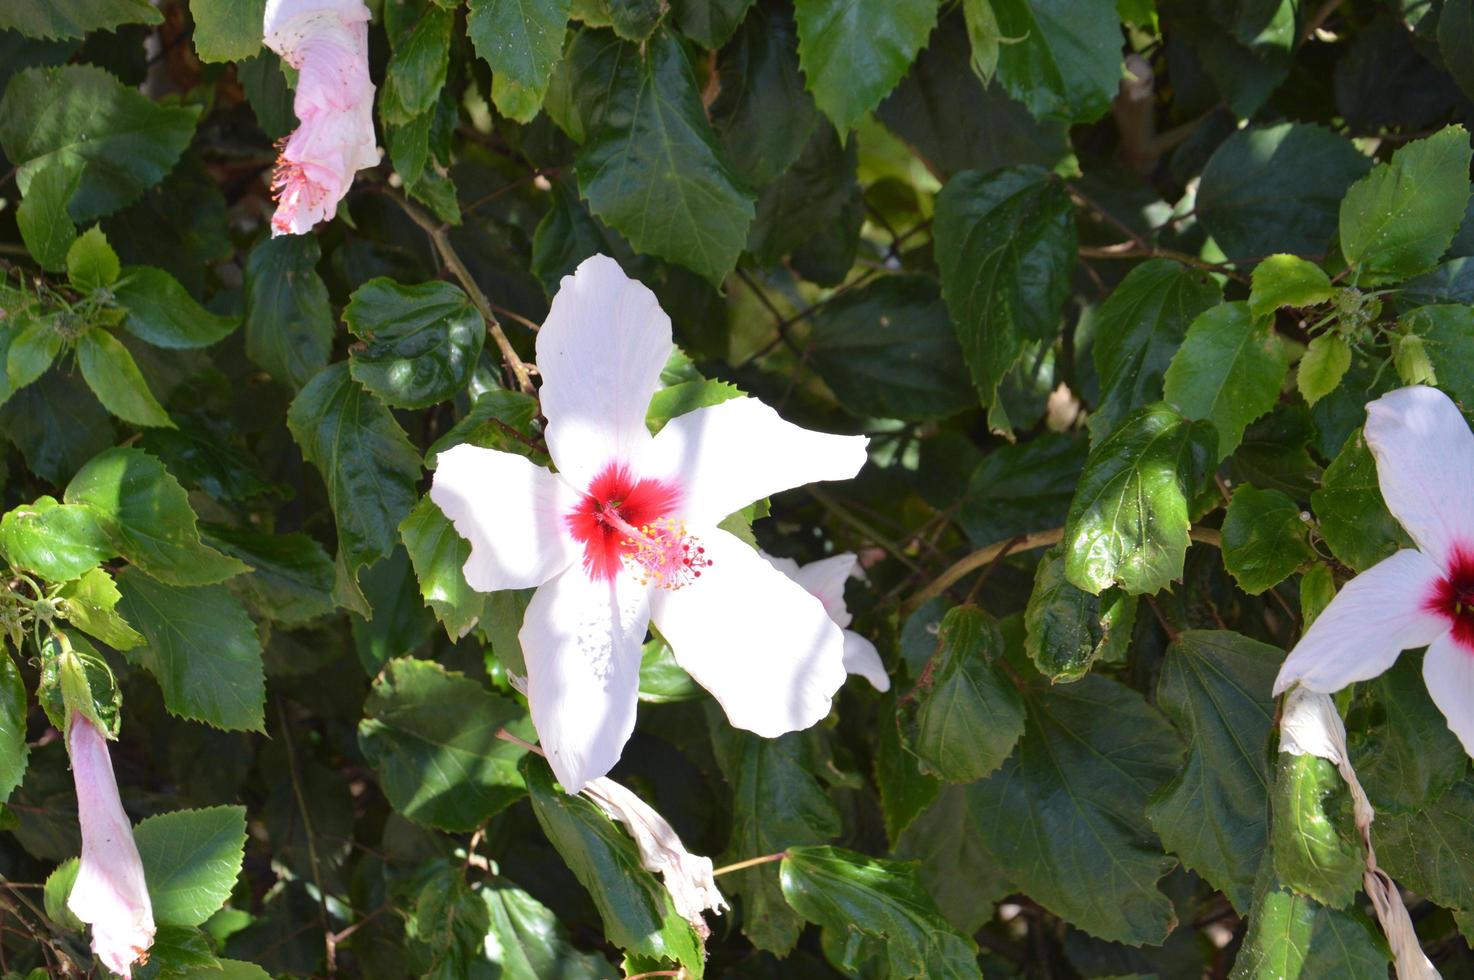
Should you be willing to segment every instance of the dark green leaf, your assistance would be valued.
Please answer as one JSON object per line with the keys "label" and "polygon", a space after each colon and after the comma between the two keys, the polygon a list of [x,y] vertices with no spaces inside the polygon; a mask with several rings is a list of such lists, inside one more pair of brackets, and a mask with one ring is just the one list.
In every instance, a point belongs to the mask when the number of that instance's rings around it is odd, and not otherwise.
{"label": "dark green leaf", "polygon": [[719,48],[729,40],[740,24],[746,23],[745,16],[755,0],[675,0],[673,5],[676,22],[682,34],[709,49]]}
{"label": "dark green leaf", "polygon": [[951,178],[937,199],[934,236],[941,273],[942,292],[953,319],[974,382],[985,406],[996,406],[998,386],[1022,352],[1025,340],[1051,340],[1058,330],[1060,313],[1071,283],[1075,261],[1076,233],[1067,192],[1046,171],[1033,167],[1018,167],[986,174],[967,172]]}
{"label": "dark green leaf", "polygon": [[1227,895],[1237,910],[1248,914],[1267,837],[1268,797],[1268,743],[1274,712],[1272,685],[1283,656],[1282,650],[1229,631],[1187,631],[1169,646],[1157,687],[1157,705],[1188,739],[1187,767],[1161,791],[1148,808],[1148,817],[1166,849],[1178,855],[1184,864]]}
{"label": "dark green leaf", "polygon": [[[1332,908],[1347,908],[1360,888],[1366,862],[1352,822],[1349,794],[1334,763],[1313,755],[1280,753],[1271,795],[1272,807],[1271,843],[1274,857],[1274,872],[1286,885]],[[1378,827],[1379,853],[1383,835]]]}
{"label": "dark green leaf", "polygon": [[131,202],[170,170],[192,138],[200,106],[162,106],[98,68],[84,64],[61,67],[27,69],[12,78],[0,102],[0,146],[17,169],[16,179],[24,195],[35,175],[52,165],[80,173],[80,183],[68,206],[73,219],[82,222],[116,211]]}
{"label": "dark green leaf", "polygon": [[410,654],[430,637],[434,630],[434,618],[423,603],[406,549],[396,546],[388,557],[365,570],[361,578],[361,595],[367,606],[367,611],[356,609],[351,625],[355,650],[365,673],[371,676],[378,674],[390,659]]}
{"label": "dark green leaf", "polygon": [[1430,699],[1416,653],[1403,653],[1389,670],[1357,687],[1357,700],[1352,711],[1363,711],[1368,721],[1364,730],[1351,737],[1352,764],[1379,814],[1421,810],[1436,801],[1467,769],[1466,756],[1443,715]]}
{"label": "dark green leaf", "polygon": [[158,460],[141,450],[119,447],[95,456],[73,479],[65,491],[66,503],[87,505],[110,537],[116,552],[153,577],[175,585],[203,585],[217,583],[247,570],[247,566],[202,544],[186,492]]}
{"label": "dark green leaf", "polygon": [[1163,379],[1163,397],[1190,419],[1211,421],[1217,432],[1217,459],[1224,459],[1236,449],[1248,424],[1273,408],[1288,372],[1288,356],[1282,341],[1267,321],[1255,322],[1246,303],[1222,303],[1195,318]]}
{"label": "dark green leaf", "polygon": [[957,518],[974,547],[981,547],[1002,542],[1010,537],[1063,524],[1087,455],[1087,442],[1080,434],[1047,434],[1031,440],[998,447],[987,455],[972,474]]}
{"label": "dark green leaf", "polygon": [[842,224],[846,206],[858,193],[855,175],[858,148],[853,140],[846,148],[831,127],[814,128],[798,159],[776,180],[763,189],[758,196],[754,220],[748,235],[747,249],[761,266],[770,267],[814,237],[817,229]]}
{"label": "dark green leaf", "polygon": [[997,56],[997,80],[1014,97],[1024,103],[1037,118],[1054,117],[1070,123],[1093,121],[1106,113],[1121,81],[1123,56],[1120,23],[1113,0],[991,0],[999,32],[1007,42],[1000,45]]}
{"label": "dark green leaf", "polygon": [[951,415],[974,405],[976,400],[947,311],[932,280],[914,275],[880,278],[825,305],[813,319],[809,343],[811,364],[845,407],[856,414],[888,418],[921,419]]}
{"label": "dark green leaf", "polygon": [[109,416],[79,377],[53,369],[29,386],[13,394],[0,409],[0,433],[18,447],[31,470],[53,484],[63,483],[88,460],[114,443],[116,435]]}
{"label": "dark green leaf", "polygon": [[597,955],[576,950],[571,944],[566,930],[551,911],[526,892],[511,886],[501,884],[483,889],[479,893],[489,912],[489,927],[484,938],[486,957],[499,966],[508,980],[535,980],[555,977],[560,980],[611,980],[619,975],[609,963]]}
{"label": "dark green leaf", "polygon": [[1390,555],[1400,547],[1411,546],[1411,541],[1389,512],[1381,496],[1374,460],[1358,430],[1347,442],[1325,471],[1322,486],[1311,495],[1311,504],[1320,523],[1320,531],[1335,557],[1354,570],[1363,571]]}
{"label": "dark green leaf", "polygon": [[1222,529],[1222,547],[1225,566],[1243,591],[1255,596],[1281,582],[1303,564],[1315,558],[1307,539],[1307,524],[1294,500],[1278,490],[1262,490],[1246,485],[1236,490],[1228,506]]}
{"label": "dark green leaf", "polygon": [[1069,511],[1063,540],[1066,578],[1074,585],[1094,595],[1117,583],[1129,594],[1154,593],[1182,575],[1190,525],[1187,499],[1206,478],[1214,456],[1215,439],[1211,425],[1189,421],[1161,403],[1137,410],[1092,450]]}
{"label": "dark green leaf", "polygon": [[451,36],[455,21],[454,11],[426,2],[411,22],[396,36],[391,37],[394,48],[379,94],[379,110],[384,119],[390,122],[402,123],[429,112],[434,106],[445,83],[449,62]]}
{"label": "dark green leaf", "polygon": [[531,121],[541,106],[553,69],[561,56],[571,0],[470,0],[466,29],[477,53],[492,68],[492,98],[499,111],[518,121]]}
{"label": "dark green leaf", "polygon": [[61,504],[49,496],[41,496],[34,504],[18,506],[0,517],[0,552],[12,567],[31,571],[52,583],[66,582],[79,577],[115,554],[110,537],[93,512],[88,507]]}
{"label": "dark green leaf", "polygon": [[1466,777],[1454,784],[1431,804],[1400,813],[1378,814],[1374,839],[1379,865],[1406,887],[1442,906],[1463,910],[1474,909],[1474,783]]}
{"label": "dark green leaf", "polygon": [[1437,40],[1444,62],[1466,96],[1474,100],[1474,65],[1467,56],[1474,47],[1474,3],[1469,0],[1445,0],[1437,24]]}
{"label": "dark green leaf", "polygon": [[331,352],[335,324],[324,283],[314,269],[321,255],[315,235],[265,237],[252,249],[246,265],[246,301],[245,332],[246,352],[252,361],[280,381],[300,390],[326,365]]}
{"label": "dark green leaf", "polygon": [[453,640],[464,636],[486,614],[486,597],[467,585],[462,570],[470,554],[470,543],[458,534],[443,513],[426,497],[420,501],[402,523],[399,530],[416,575],[422,597]]}
{"label": "dark green leaf", "polygon": [[350,329],[365,345],[352,351],[350,363],[353,378],[393,407],[422,408],[449,398],[466,386],[483,347],[486,330],[484,321],[461,290],[446,282],[432,282],[406,287],[383,277],[367,282],[354,292],[342,317]]}
{"label": "dark green leaf", "polygon": [[950,923],[963,934],[972,935],[994,915],[994,904],[1013,890],[987,849],[976,803],[982,783],[943,786],[933,802],[918,816],[894,848],[899,857],[920,861],[918,872],[921,882]]}
{"label": "dark green leaf", "polygon": [[1073,681],[1085,675],[1099,658],[1108,661],[1123,659],[1129,645],[1136,612],[1136,599],[1112,587],[1098,596],[1077,588],[1065,578],[1062,549],[1057,546],[1048,551],[1038,565],[1033,588],[1024,615],[1026,651],[1040,672],[1055,682]]}
{"label": "dark green leaf", "polygon": [[1162,398],[1162,380],[1191,323],[1199,315],[1221,301],[1221,290],[1211,277],[1169,260],[1153,259],[1134,266],[1096,313],[1092,354],[1100,378],[1101,398],[1088,423],[1095,440],[1106,437],[1133,409]]}
{"label": "dark green leaf", "polygon": [[1398,149],[1389,162],[1378,166],[1348,190],[1340,208],[1340,246],[1353,271],[1353,282],[1365,285],[1395,282],[1432,269],[1454,238],[1470,196],[1469,168],[1471,155],[1469,135],[1461,126],[1453,126],[1425,139],[1410,142]]}
{"label": "dark green leaf", "polygon": [[[818,112],[805,89],[798,62],[796,33],[791,12],[778,4],[764,0],[746,17],[731,44],[719,53],[717,67],[722,90],[711,106],[712,125],[735,170],[753,187],[762,187],[773,181],[799,156],[814,129]],[[683,0],[677,12],[691,11],[689,17],[706,8],[716,9],[733,0]],[[752,0],[737,0],[744,5]]]}
{"label": "dark green leaf", "polygon": [[682,382],[658,390],[651,399],[646,416],[647,426],[656,433],[671,419],[703,407],[707,407],[743,396],[742,390],[727,382],[703,380]]}
{"label": "dark green leaf", "polygon": [[890,3],[883,0],[796,0],[795,9],[801,67],[819,108],[831,119],[843,137],[895,87],[930,35],[937,18],[937,0],[915,0],[905,3]]}
{"label": "dark green leaf", "polygon": [[77,341],[77,361],[85,380],[104,407],[117,417],[140,426],[175,427],[168,415],[150,390],[131,354],[111,333],[99,328],[84,333]]}
{"label": "dark green leaf", "polygon": [[1004,642],[996,624],[988,614],[973,606],[958,606],[947,613],[940,624],[936,649],[912,691],[901,702],[901,716],[909,748],[923,762],[923,770],[954,783],[971,782],[989,775],[1007,759],[1023,730],[1024,712],[1016,687],[997,664]]}
{"label": "dark green leaf", "polygon": [[255,56],[261,50],[265,0],[190,0],[189,6],[194,25],[193,41],[200,61],[208,63],[239,61]]}
{"label": "dark green leaf", "polygon": [[155,580],[132,567],[119,572],[120,612],[148,639],[148,645],[129,655],[153,673],[160,686],[167,709],[177,716],[203,722],[225,730],[263,731],[265,694],[261,644],[254,625],[237,599],[224,586],[214,585],[192,588],[177,588]]}
{"label": "dark green leaf", "polygon": [[372,686],[358,730],[359,744],[367,760],[377,769],[384,792],[395,809],[418,823],[449,831],[469,831],[479,826],[523,795],[523,785],[516,763],[526,750],[495,737],[504,725],[521,736],[532,736],[525,713],[512,702],[489,692],[475,682],[430,662],[405,658],[390,661]]}
{"label": "dark green leaf", "polygon": [[0,650],[0,803],[4,802],[21,783],[26,773],[29,751],[26,736],[26,718],[28,706],[25,686],[20,673],[8,650]]}
{"label": "dark green leaf", "polygon": [[1342,911],[1325,907],[1287,887],[1274,876],[1273,863],[1268,857],[1262,863],[1247,931],[1233,965],[1232,980],[1285,980],[1289,978],[1344,977],[1348,980],[1384,980],[1388,971],[1388,953],[1375,928],[1359,910]]}
{"label": "dark green leaf", "polygon": [[1450,304],[1419,307],[1404,315],[1399,323],[1408,333],[1420,339],[1427,357],[1437,375],[1437,383],[1465,405],[1474,405],[1474,307]]}
{"label": "dark green leaf", "polygon": [[0,30],[16,30],[29,37],[48,38],[81,38],[93,31],[110,31],[122,24],[156,24],[162,21],[162,14],[147,0],[48,0],[42,3],[7,4],[0,8]]}
{"label": "dark green leaf", "polygon": [[214,315],[197,303],[174,277],[160,269],[148,266],[129,266],[113,291],[117,300],[128,312],[122,324],[130,333],[155,346],[172,349],[202,348],[215,344],[235,330],[239,323],[237,318]]}
{"label": "dark green leaf", "polygon": [[833,846],[789,847],[780,869],[783,897],[805,918],[842,933],[855,931],[882,943],[892,978],[981,978],[975,943],[952,930],[918,880],[916,864],[879,860]]}
{"label": "dark green leaf", "polygon": [[306,459],[318,468],[326,485],[338,530],[340,567],[351,583],[356,583],[359,570],[387,556],[397,542],[399,525],[417,501],[416,485],[421,470],[419,457],[389,411],[351,379],[347,364],[341,362],[324,369],[297,395],[288,414],[288,424]]}
{"label": "dark green leaf", "polygon": [[674,910],[668,892],[642,864],[634,842],[592,803],[581,796],[569,796],[556,787],[546,762],[529,754],[519,767],[531,795],[534,812],[545,834],[598,906],[607,939],[630,953],[679,962],[699,980],[704,968],[704,954],[699,940],[689,924]]}
{"label": "dark green leaf", "polygon": [[258,617],[287,626],[299,626],[333,611],[334,566],[331,559],[320,544],[305,534],[269,534],[250,529],[209,524],[203,528],[203,539],[214,548],[249,565],[251,572],[232,580],[231,585]]}
{"label": "dark green leaf", "polygon": [[240,806],[219,806],[202,809],[177,811],[148,818],[134,827],[134,836],[144,868],[155,920],[161,925],[196,926],[206,921],[228,899],[242,867],[246,840],[246,809]]}
{"label": "dark green leaf", "polygon": [[[752,198],[720,152],[701,103],[695,75],[677,38],[661,30],[647,44],[644,58],[632,45],[621,45],[612,57],[611,73],[600,80],[607,99],[577,157],[578,184],[594,213],[628,238],[636,249],[685,265],[717,285],[735,265],[754,213]],[[653,197],[648,192],[654,181],[663,191]]]}
{"label": "dark green leaf", "polygon": [[881,808],[885,821],[887,836],[894,846],[899,847],[901,835],[938,795],[943,788],[940,780],[922,772],[917,758],[904,748],[900,734],[894,694],[888,694],[882,703],[878,717],[874,772]]}
{"label": "dark green leaf", "polygon": [[1003,874],[1044,907],[1099,938],[1132,944],[1161,943],[1176,922],[1171,903],[1155,884],[1173,865],[1147,829],[1145,810],[1149,797],[1180,770],[1181,744],[1164,720],[1135,692],[1096,674],[1074,684],[1052,687],[1037,684],[1024,691],[1029,722],[1014,757],[976,789],[976,824]]}
{"label": "dark green leaf", "polygon": [[1345,190],[1370,168],[1370,162],[1347,140],[1313,124],[1283,123],[1272,126],[1239,130],[1222,143],[1204,169],[1198,190],[1196,214],[1223,252],[1233,258],[1264,256],[1279,252],[1313,256],[1323,252],[1336,229],[1336,209]]}

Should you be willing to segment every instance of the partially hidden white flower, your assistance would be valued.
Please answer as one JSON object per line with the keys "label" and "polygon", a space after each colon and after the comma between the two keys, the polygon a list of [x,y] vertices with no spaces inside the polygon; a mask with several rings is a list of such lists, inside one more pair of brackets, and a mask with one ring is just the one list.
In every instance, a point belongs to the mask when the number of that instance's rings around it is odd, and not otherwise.
{"label": "partially hidden white flower", "polygon": [[688,852],[674,830],[662,816],[626,787],[606,777],[592,779],[581,792],[596,803],[610,818],[623,824],[636,842],[643,868],[660,874],[677,912],[688,921],[704,940],[711,932],[703,914],[707,909],[719,914],[728,907],[715,882],[711,858]]}
{"label": "partially hidden white flower", "polygon": [[652,438],[646,425],[647,408],[673,346],[670,322],[647,287],[625,276],[614,259],[595,255],[564,279],[535,342],[547,441],[556,475],[520,456],[464,445],[440,453],[430,496],[472,546],[464,576],[477,591],[535,588],[520,631],[533,722],[556,775],[569,793],[612,768],[634,727],[642,641],[653,620],[682,668],[719,700],[732,724],[769,738],[807,727],[824,718],[845,676],[843,635],[817,601],[717,523],[754,500],[814,481],[850,478],[865,463],[867,439],[812,432],[788,423],[756,399],[739,398],[676,417]]}
{"label": "partially hidden white flower", "polygon": [[374,88],[367,69],[369,9],[359,0],[267,0],[263,22],[265,44],[299,72],[293,107],[300,124],[283,145],[271,183],[278,207],[272,220],[273,235],[306,233],[318,222],[330,220],[358,170],[377,165],[379,159],[372,118]]}
{"label": "partially hidden white flower", "polygon": [[1297,682],[1311,691],[1331,694],[1354,682],[1375,677],[1389,668],[1402,650],[1427,646],[1423,671],[1429,693],[1468,752],[1474,756],[1474,436],[1455,404],[1436,387],[1412,386],[1392,391],[1368,405],[1365,437],[1375,459],[1380,487],[1387,506],[1413,539],[1418,548],[1401,550],[1349,581],[1308,629],[1282,666],[1273,690],[1279,695]]}
{"label": "partially hidden white flower", "polygon": [[133,838],[132,827],[122,807],[105,737],[101,730],[81,714],[73,714],[68,724],[67,741],[75,784],[82,839],[82,853],[78,872],[67,903],[69,910],[92,928],[91,949],[98,960],[113,972],[129,978],[132,965],[145,963],[155,935],[155,924],[140,856]]}
{"label": "partially hidden white flower", "polygon": [[869,639],[848,628],[853,619],[844,600],[845,584],[852,577],[856,577],[857,554],[846,552],[800,566],[795,560],[761,553],[771,564],[820,600],[832,621],[843,630],[844,642],[844,665],[848,673],[862,675],[877,691],[888,691],[891,683],[877,649]]}

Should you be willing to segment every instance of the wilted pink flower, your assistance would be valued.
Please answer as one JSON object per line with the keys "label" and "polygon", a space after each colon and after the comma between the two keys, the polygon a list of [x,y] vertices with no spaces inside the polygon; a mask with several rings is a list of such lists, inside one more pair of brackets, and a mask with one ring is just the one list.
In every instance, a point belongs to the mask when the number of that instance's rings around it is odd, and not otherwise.
{"label": "wilted pink flower", "polygon": [[306,233],[319,221],[330,220],[358,170],[376,165],[379,159],[372,118],[373,87],[367,66],[367,25],[371,14],[361,0],[267,0],[264,18],[264,43],[299,72],[293,108],[301,124],[284,143],[271,184],[279,206],[272,220],[273,235]]}
{"label": "wilted pink flower", "polygon": [[80,867],[67,904],[78,919],[92,926],[92,952],[111,971],[129,978],[131,965],[144,963],[154,939],[155,925],[140,856],[133,838],[132,827],[122,807],[105,737],[91,721],[80,715],[71,716],[67,738],[76,791],[83,844]]}
{"label": "wilted pink flower", "polygon": [[567,792],[575,792],[613,767],[635,725],[642,643],[652,621],[669,644],[677,663],[718,699],[732,724],[770,738],[823,720],[845,676],[843,636],[819,602],[717,523],[757,499],[818,480],[848,479],[866,462],[866,438],[805,431],[753,398],[736,398],[673,418],[653,438],[646,425],[647,410],[673,347],[671,325],[650,289],[626,276],[612,258],[593,256],[564,278],[536,342],[547,441],[556,475],[517,455],[462,444],[440,453],[430,496],[472,545],[464,576],[479,591],[536,588],[519,630],[532,718],[553,770]]}

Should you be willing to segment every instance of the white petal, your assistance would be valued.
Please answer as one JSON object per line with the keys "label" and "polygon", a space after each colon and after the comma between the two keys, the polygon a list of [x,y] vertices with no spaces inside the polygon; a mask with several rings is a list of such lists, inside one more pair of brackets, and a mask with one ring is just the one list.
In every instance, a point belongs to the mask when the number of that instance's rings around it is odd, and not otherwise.
{"label": "white petal", "polygon": [[1334,693],[1353,682],[1374,677],[1388,669],[1402,650],[1426,645],[1449,630],[1449,621],[1422,608],[1442,574],[1430,557],[1408,548],[1397,553],[1350,580],[1308,629],[1282,666],[1273,691],[1280,695],[1297,680],[1313,692]]}
{"label": "white petal", "polygon": [[613,580],[592,581],[578,563],[538,589],[528,606],[519,635],[528,672],[528,696],[533,721],[552,768],[567,792],[576,794],[589,780],[605,775],[617,761],[635,723],[642,646],[649,618],[648,595],[629,575],[616,575]]}
{"label": "white petal", "polygon": [[842,628],[849,626],[853,618],[846,606],[844,596],[846,584],[853,572],[858,559],[856,554],[847,552],[804,565],[791,577],[808,592],[820,600],[831,619]]}
{"label": "white petal", "polygon": [[651,598],[652,619],[671,646],[676,662],[718,699],[732,724],[769,738],[808,727],[827,716],[833,696],[845,679],[841,630],[827,617],[820,602],[761,558],[757,552],[727,532],[714,528],[696,533],[712,563],[695,582],[675,591],[655,590]]}
{"label": "white petal", "polygon": [[1447,569],[1452,549],[1457,543],[1474,549],[1474,436],[1455,404],[1436,387],[1412,386],[1392,391],[1367,406],[1366,440],[1376,459],[1380,487],[1388,508],[1422,549]]}
{"label": "white petal", "polygon": [[1346,732],[1333,700],[1329,695],[1312,691],[1301,685],[1291,691],[1284,701],[1279,726],[1279,752],[1294,755],[1313,755],[1330,761],[1339,765],[1347,759]]}
{"label": "white petal", "polygon": [[1464,647],[1449,633],[1433,641],[1426,652],[1423,667],[1424,678],[1431,698],[1445,716],[1450,729],[1459,739],[1467,753],[1474,757],[1474,652]]}
{"label": "white petal", "polygon": [[469,541],[473,549],[463,569],[469,586],[483,592],[534,587],[546,582],[573,562],[580,551],[563,518],[578,501],[578,496],[549,471],[518,455],[462,444],[438,454],[430,498],[453,523],[458,534]]}
{"label": "white petal", "polygon": [[539,402],[548,421],[546,437],[555,464],[573,486],[582,489],[612,461],[634,465],[651,440],[645,421],[648,406],[673,346],[670,322],[652,292],[638,281],[628,278],[613,259],[597,254],[581,263],[571,276],[564,277],[536,341],[536,364],[543,378]]}
{"label": "white petal", "polygon": [[878,691],[884,692],[890,689],[891,683],[875,645],[868,639],[853,630],[843,630],[843,661],[847,673],[862,675]]}
{"label": "white petal", "polygon": [[793,559],[771,555],[760,548],[758,554],[789,578],[796,580],[800,569],[798,562]]}
{"label": "white petal", "polygon": [[709,525],[763,497],[816,481],[849,479],[865,464],[867,439],[862,436],[841,436],[810,431],[785,421],[772,409],[753,398],[738,398],[690,412],[669,421],[657,435],[641,475],[679,480],[685,491],[683,516],[694,525]]}

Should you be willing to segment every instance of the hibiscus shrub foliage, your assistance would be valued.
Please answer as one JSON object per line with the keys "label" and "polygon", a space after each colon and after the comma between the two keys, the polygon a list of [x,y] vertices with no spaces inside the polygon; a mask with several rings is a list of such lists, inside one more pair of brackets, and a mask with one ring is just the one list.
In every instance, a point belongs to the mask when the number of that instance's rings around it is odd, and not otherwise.
{"label": "hibiscus shrub foliage", "polygon": [[[146,978],[372,977],[1360,977],[1470,975],[1474,958],[1474,777],[1468,767],[1474,680],[1462,648],[1422,679],[1440,644],[1468,644],[1474,576],[1434,525],[1474,534],[1474,442],[1453,405],[1474,410],[1473,3],[1469,0],[462,0],[271,1],[313,31],[342,15],[339,76],[263,40],[266,0],[12,0],[0,4],[0,795],[0,971],[7,977],[107,975],[106,965]],[[733,426],[699,450],[733,495],[778,463],[826,481],[770,494],[703,533],[831,572],[829,653],[845,625],[879,653],[835,692],[792,665],[783,610],[743,587],[667,621],[682,594],[652,590],[633,735],[591,741],[618,784],[560,785],[607,770],[548,763],[535,746],[615,711],[574,668],[579,647],[524,651],[524,615],[585,639],[577,609],[539,606],[471,555],[478,507],[494,549],[532,532],[503,513],[504,478],[457,467],[458,505],[433,491],[437,456],[459,445],[511,454],[526,474],[558,457],[557,413],[620,377],[658,315],[618,270],[652,290],[675,339],[645,419],[651,432],[747,394],[805,430],[870,439],[859,475],[841,481],[801,444]],[[1286,672],[1327,693],[1286,724],[1280,665],[1338,591],[1415,540],[1436,564],[1437,608],[1362,578],[1365,630],[1324,631],[1341,673]],[[552,411],[552,304],[567,276],[580,272],[583,332]],[[1376,437],[1365,406],[1409,384],[1442,428]],[[759,713],[834,693],[828,716],[797,731],[754,733],[727,693]],[[610,545],[610,582],[655,567],[639,556],[688,532],[655,522]],[[96,877],[133,860],[147,885],[98,899]],[[108,752],[127,818],[108,818]],[[303,158],[340,160],[325,192]],[[582,691],[528,710],[541,685]],[[1396,617],[1450,617],[1424,636]]]}

